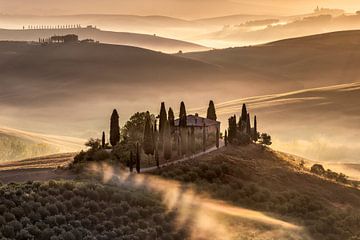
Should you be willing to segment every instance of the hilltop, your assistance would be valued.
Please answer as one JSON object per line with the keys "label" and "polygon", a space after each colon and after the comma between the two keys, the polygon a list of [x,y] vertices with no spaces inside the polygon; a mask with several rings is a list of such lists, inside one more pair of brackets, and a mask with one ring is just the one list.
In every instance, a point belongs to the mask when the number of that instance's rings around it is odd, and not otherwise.
{"label": "hilltop", "polygon": [[[353,219],[359,218],[360,214],[358,210],[360,206],[360,190],[355,188],[327,180],[311,173],[301,165],[299,159],[290,155],[280,153],[254,145],[243,147],[234,147],[230,146],[192,160],[175,164],[156,171],[153,173],[168,179],[175,179],[195,188],[195,191],[207,194],[216,199],[224,200],[237,206],[244,207],[255,210],[265,211],[268,216],[274,216],[305,227],[304,231],[308,233],[312,239],[348,239],[359,235],[359,222]],[[297,239],[289,233],[288,239]],[[330,217],[333,221],[327,221]]]}
{"label": "hilltop", "polygon": [[196,51],[203,51],[209,48],[193,43],[167,38],[161,37],[153,35],[125,32],[106,31],[91,27],[87,27],[85,28],[53,29],[34,29],[18,30],[0,29],[0,41],[37,41],[41,38],[48,38],[55,35],[61,35],[74,34],[78,35],[80,39],[91,39],[103,43],[123,45],[134,46],[163,52],[174,53],[181,51],[185,52]]}

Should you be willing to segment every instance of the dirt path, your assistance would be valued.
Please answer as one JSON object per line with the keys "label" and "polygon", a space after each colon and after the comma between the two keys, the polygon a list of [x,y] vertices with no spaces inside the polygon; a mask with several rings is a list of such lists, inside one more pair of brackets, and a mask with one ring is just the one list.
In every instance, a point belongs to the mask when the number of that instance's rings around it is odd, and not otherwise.
{"label": "dirt path", "polygon": [[4,183],[15,182],[38,181],[43,181],[61,179],[73,179],[75,176],[71,173],[69,171],[58,169],[58,167],[65,166],[69,164],[72,160],[75,154],[76,153],[68,153],[64,154],[60,154],[18,161],[4,163],[0,164],[0,182]]}
{"label": "dirt path", "polygon": [[[165,167],[174,164],[182,162],[189,160],[194,159],[201,156],[212,152],[217,150],[218,149],[217,147],[213,147],[209,149],[208,149],[204,152],[202,152],[186,157],[183,158],[178,160],[173,161],[163,164],[160,165],[160,169],[162,167]],[[141,168],[140,171],[142,173],[144,173],[153,171],[157,169],[157,166],[153,166],[155,167]],[[223,141],[220,141],[220,145],[219,148],[225,147],[223,146],[225,145]]]}

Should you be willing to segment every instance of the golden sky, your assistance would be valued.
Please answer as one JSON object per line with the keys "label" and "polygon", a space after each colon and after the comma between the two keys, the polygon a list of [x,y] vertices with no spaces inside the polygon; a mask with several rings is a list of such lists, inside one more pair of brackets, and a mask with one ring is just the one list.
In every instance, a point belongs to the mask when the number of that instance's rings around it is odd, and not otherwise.
{"label": "golden sky", "polygon": [[0,13],[7,14],[55,15],[70,14],[100,13],[107,14],[125,14],[148,15],[163,15],[191,19],[234,14],[261,14],[284,15],[307,13],[312,10],[317,6],[331,8],[340,8],[350,12],[354,12],[360,9],[359,0],[255,0],[160,0],[59,0],[0,0]]}

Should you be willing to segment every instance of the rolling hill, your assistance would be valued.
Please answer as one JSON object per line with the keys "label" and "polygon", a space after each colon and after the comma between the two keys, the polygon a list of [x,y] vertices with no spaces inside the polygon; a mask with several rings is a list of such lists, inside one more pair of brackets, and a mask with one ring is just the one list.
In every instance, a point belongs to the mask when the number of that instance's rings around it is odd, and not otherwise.
{"label": "rolling hill", "polygon": [[0,128],[0,164],[8,161],[21,160],[21,159],[37,157],[51,154],[73,152],[81,150],[83,147],[84,140],[68,137],[52,136],[46,135],[27,132],[8,128]]}
{"label": "rolling hill", "polygon": [[203,51],[208,49],[206,47],[188,42],[165,38],[154,35],[140,34],[136,33],[124,32],[104,31],[93,27],[88,27],[86,28],[56,29],[37,29],[18,30],[0,29],[0,41],[38,41],[40,38],[45,39],[55,35],[61,35],[74,34],[78,35],[80,39],[93,39],[102,43],[103,43],[134,46],[149,49],[156,51],[161,51],[170,53],[174,53],[180,51],[186,52],[195,51]]}
{"label": "rolling hill", "polygon": [[294,85],[298,83],[304,87],[324,86],[332,84],[353,82],[359,80],[360,71],[358,64],[360,57],[360,50],[359,46],[360,38],[360,31],[346,31],[323,34],[279,41],[255,46],[243,47],[184,54],[182,56],[201,61],[221,67],[225,72],[234,75],[239,74],[251,73],[255,75],[254,79],[266,79],[272,83],[279,82],[286,84]]}

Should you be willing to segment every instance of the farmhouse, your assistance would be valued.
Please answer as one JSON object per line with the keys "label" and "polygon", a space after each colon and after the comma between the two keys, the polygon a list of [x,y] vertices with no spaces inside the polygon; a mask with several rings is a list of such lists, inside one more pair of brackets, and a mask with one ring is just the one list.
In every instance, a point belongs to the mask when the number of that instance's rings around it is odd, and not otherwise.
{"label": "farmhouse", "polygon": [[[202,140],[203,133],[205,132],[205,134],[207,145],[211,145],[216,144],[217,139],[215,138],[218,138],[220,134],[220,122],[206,118],[201,117],[197,114],[193,115],[187,115],[187,121],[186,128],[188,132],[190,132],[194,131],[194,133],[196,137],[196,139],[200,139]],[[179,133],[179,124],[180,120],[176,118],[175,123],[175,131]]]}

